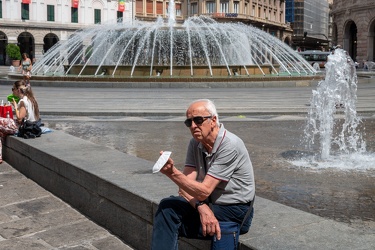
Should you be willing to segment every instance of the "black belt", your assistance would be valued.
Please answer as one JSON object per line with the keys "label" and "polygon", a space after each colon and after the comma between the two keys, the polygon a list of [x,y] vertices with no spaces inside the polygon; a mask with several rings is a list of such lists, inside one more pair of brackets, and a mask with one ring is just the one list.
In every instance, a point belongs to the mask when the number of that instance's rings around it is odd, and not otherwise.
{"label": "black belt", "polygon": [[228,204],[215,204],[211,202],[208,203],[210,204],[224,206],[230,206],[245,205],[250,206],[252,202],[253,201],[250,201],[246,203],[242,203]]}
{"label": "black belt", "polygon": [[240,203],[240,205],[250,205],[252,201],[250,201],[246,203]]}

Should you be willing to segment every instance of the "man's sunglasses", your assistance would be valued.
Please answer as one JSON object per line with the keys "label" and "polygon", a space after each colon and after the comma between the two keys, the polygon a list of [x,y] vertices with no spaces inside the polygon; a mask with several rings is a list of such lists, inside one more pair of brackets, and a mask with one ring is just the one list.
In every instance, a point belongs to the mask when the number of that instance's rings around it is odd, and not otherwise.
{"label": "man's sunglasses", "polygon": [[196,125],[200,125],[208,118],[212,118],[212,116],[198,116],[196,117],[190,118],[185,120],[184,122],[187,127],[191,127],[192,123],[193,120]]}

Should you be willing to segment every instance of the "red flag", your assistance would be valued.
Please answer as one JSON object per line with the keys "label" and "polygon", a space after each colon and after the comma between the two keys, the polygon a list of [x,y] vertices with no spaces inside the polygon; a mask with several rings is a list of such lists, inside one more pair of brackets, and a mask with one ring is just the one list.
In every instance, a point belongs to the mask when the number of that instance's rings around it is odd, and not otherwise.
{"label": "red flag", "polygon": [[123,0],[119,0],[118,5],[118,11],[120,12],[124,12],[125,10],[125,1]]}
{"label": "red flag", "polygon": [[72,0],[72,7],[74,8],[78,8],[79,4],[79,0]]}

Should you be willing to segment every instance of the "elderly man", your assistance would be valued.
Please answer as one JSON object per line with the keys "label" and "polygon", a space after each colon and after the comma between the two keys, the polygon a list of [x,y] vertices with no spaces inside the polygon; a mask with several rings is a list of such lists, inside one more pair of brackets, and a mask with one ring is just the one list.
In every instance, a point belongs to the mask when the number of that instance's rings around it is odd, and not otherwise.
{"label": "elderly man", "polygon": [[253,209],[250,205],[255,195],[255,186],[253,168],[248,152],[242,140],[238,137],[224,128],[224,125],[219,123],[219,118],[215,106],[212,101],[205,99],[192,102],[186,112],[185,124],[190,130],[193,137],[190,142],[188,147],[185,165],[182,173],[175,166],[171,157],[160,171],[179,186],[179,196],[172,196],[162,200],[155,215],[152,239],[152,250],[160,249],[165,250],[178,249],[178,237],[197,238],[211,238],[215,236],[219,241],[221,237],[221,229],[218,222],[234,222],[241,226],[241,233],[246,233],[249,229],[253,216]]}

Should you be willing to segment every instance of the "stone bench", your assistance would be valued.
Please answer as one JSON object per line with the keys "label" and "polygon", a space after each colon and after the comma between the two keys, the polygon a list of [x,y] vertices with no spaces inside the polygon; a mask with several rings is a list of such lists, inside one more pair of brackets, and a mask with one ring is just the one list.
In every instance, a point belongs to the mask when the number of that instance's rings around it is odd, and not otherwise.
{"label": "stone bench", "polygon": [[[109,230],[135,249],[149,249],[152,234],[153,216],[161,199],[173,194],[177,194],[177,186],[162,174],[152,174],[152,167],[154,163],[105,147],[84,140],[64,133],[60,131],[54,131],[39,138],[26,140],[12,136],[7,137],[3,146],[3,159],[16,169],[87,216],[100,225]],[[247,234],[240,236],[240,250],[257,249],[318,249],[323,247],[327,249],[351,249],[375,242],[375,236],[349,227],[344,224],[329,220],[264,199],[258,196],[254,205],[255,215],[252,226]],[[210,241],[180,239],[180,249],[209,249]]]}

